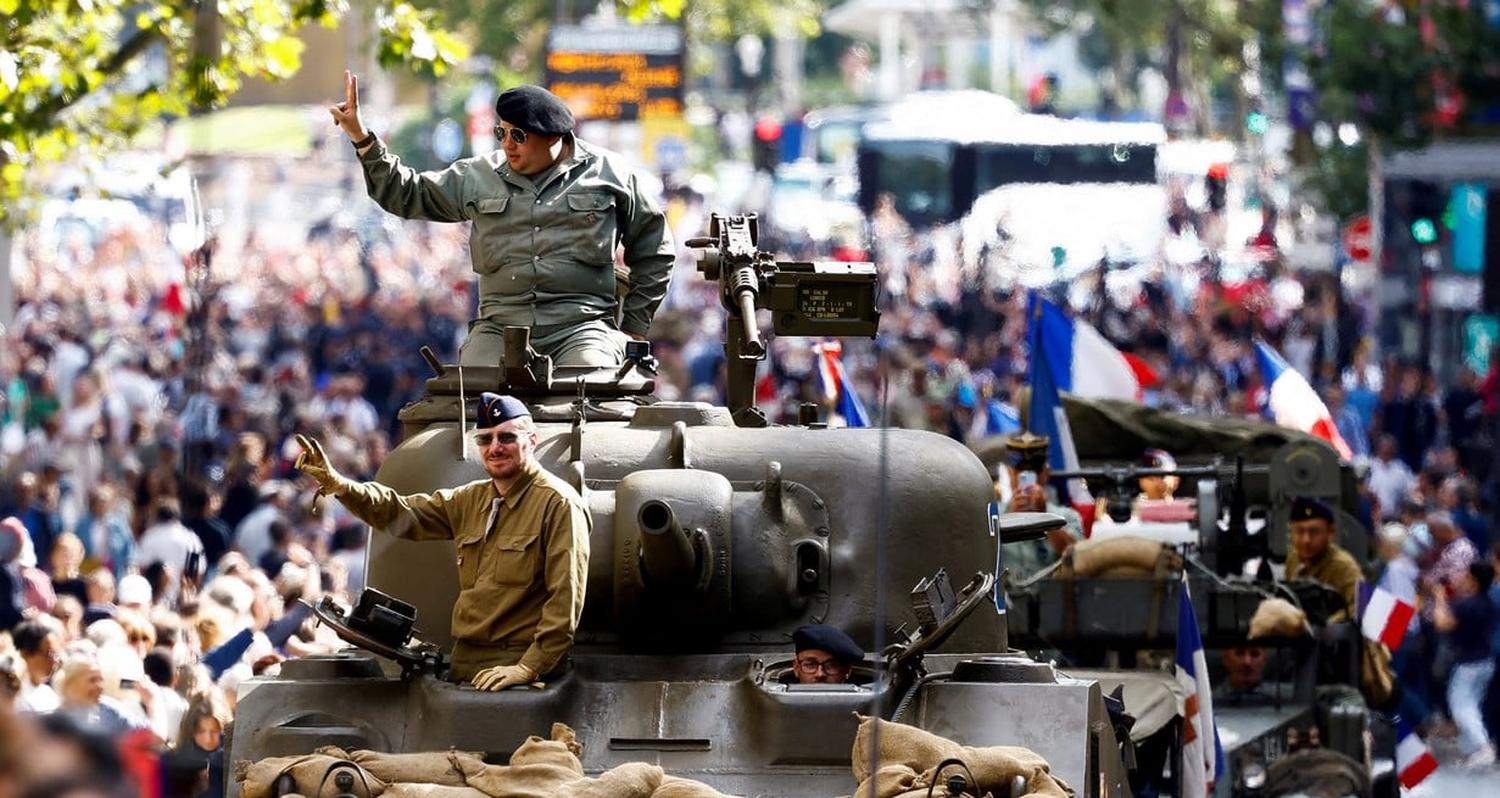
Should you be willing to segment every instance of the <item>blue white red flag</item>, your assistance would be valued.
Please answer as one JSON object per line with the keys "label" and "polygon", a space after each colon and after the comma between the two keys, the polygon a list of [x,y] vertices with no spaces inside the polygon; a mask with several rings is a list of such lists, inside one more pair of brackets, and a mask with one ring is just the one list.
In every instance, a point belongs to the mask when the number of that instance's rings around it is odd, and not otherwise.
{"label": "blue white red flag", "polygon": [[1411,789],[1418,785],[1437,769],[1438,763],[1436,759],[1420,736],[1402,719],[1398,718],[1396,724],[1397,745],[1396,750],[1396,765],[1398,780],[1404,788]]}
{"label": "blue white red flag", "polygon": [[1154,371],[1137,357],[1120,351],[1091,326],[1070,316],[1062,309],[1034,292],[1030,295],[1034,311],[1029,314],[1033,329],[1033,341],[1039,338],[1057,389],[1082,397],[1140,401],[1143,388],[1155,383],[1158,378]]}
{"label": "blue white red flag", "polygon": [[[1052,471],[1077,470],[1080,466],[1070,427],[1060,395],[1055,368],[1055,361],[1049,348],[1057,342],[1045,334],[1049,313],[1048,308],[1057,311],[1053,305],[1033,291],[1029,296],[1030,396],[1026,429],[1049,438],[1048,464]],[[1077,506],[1090,505],[1094,502],[1081,479],[1075,479],[1068,482],[1068,503]]]}
{"label": "blue white red flag", "polygon": [[837,341],[826,341],[817,345],[817,373],[820,391],[827,402],[831,403],[834,413],[841,418],[846,427],[870,427],[870,419],[842,364],[842,344]]}
{"label": "blue white red flag", "polygon": [[1382,643],[1392,651],[1398,650],[1415,614],[1415,608],[1392,593],[1379,587],[1361,581],[1359,585],[1359,614],[1362,633],[1368,639]]}
{"label": "blue white red flag", "polygon": [[1175,665],[1176,678],[1186,695],[1183,717],[1181,783],[1181,795],[1185,798],[1205,798],[1225,767],[1215,720],[1207,663],[1185,573],[1181,582]]}
{"label": "blue white red flag", "polygon": [[1261,413],[1282,426],[1303,431],[1326,441],[1346,460],[1352,460],[1352,451],[1339,432],[1325,404],[1302,375],[1289,365],[1275,349],[1257,338],[1255,347],[1266,394]]}

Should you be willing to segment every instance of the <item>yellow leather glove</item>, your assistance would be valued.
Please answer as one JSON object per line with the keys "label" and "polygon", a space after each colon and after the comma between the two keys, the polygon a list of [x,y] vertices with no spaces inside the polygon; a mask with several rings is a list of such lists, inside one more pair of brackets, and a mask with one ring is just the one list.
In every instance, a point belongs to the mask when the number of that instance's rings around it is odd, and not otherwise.
{"label": "yellow leather glove", "polygon": [[531,684],[536,680],[537,674],[529,667],[523,664],[518,664],[509,666],[496,666],[483,670],[476,674],[471,683],[476,688],[483,691],[498,691],[514,686]]}
{"label": "yellow leather glove", "polygon": [[296,468],[315,480],[319,485],[319,493],[338,496],[344,493],[350,483],[348,479],[339,474],[328,461],[326,454],[317,440],[301,433],[294,437],[302,450],[295,463]]}

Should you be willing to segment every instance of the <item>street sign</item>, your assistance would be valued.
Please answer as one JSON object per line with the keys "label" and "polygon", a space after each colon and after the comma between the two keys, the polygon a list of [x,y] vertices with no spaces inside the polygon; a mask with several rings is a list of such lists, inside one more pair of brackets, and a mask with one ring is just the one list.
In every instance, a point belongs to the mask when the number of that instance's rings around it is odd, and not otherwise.
{"label": "street sign", "polygon": [[1360,215],[1344,226],[1341,232],[1341,241],[1345,252],[1353,261],[1368,261],[1372,255],[1373,237],[1372,224],[1368,215]]}

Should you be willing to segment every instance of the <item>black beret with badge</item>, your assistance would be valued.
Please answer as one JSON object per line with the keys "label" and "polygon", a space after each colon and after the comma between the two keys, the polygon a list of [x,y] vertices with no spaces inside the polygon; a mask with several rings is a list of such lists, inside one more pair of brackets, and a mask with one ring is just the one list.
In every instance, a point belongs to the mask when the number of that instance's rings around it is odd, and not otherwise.
{"label": "black beret with badge", "polygon": [[819,650],[827,652],[843,663],[852,664],[863,660],[864,652],[847,634],[832,626],[816,624],[799,627],[793,634],[794,651]]}
{"label": "black beret with badge", "polygon": [[1048,465],[1048,453],[1050,441],[1049,436],[1038,435],[1028,430],[1012,436],[1006,442],[1008,453],[1008,464],[1015,469],[1039,472]]}
{"label": "black beret with badge", "polygon": [[1294,522],[1320,519],[1330,522],[1334,522],[1334,514],[1332,508],[1326,503],[1314,497],[1304,496],[1296,496],[1293,501],[1290,513],[1290,520]]}
{"label": "black beret with badge", "polygon": [[532,415],[526,405],[515,397],[488,392],[484,392],[479,395],[476,417],[476,426],[481,429],[493,427],[514,418]]}
{"label": "black beret with badge", "polygon": [[499,119],[527,132],[548,136],[561,136],[573,130],[575,122],[572,112],[560,98],[543,87],[527,84],[509,89],[499,95],[496,104],[496,112]]}

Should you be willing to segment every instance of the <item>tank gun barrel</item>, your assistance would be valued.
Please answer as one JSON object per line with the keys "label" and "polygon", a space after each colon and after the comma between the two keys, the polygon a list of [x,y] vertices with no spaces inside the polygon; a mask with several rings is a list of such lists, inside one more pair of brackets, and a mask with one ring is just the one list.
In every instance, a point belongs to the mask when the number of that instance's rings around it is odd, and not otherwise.
{"label": "tank gun barrel", "polygon": [[698,553],[688,532],[682,528],[672,507],[664,501],[653,499],[642,504],[637,515],[641,536],[641,569],[651,582],[664,585],[680,585],[693,580],[699,564]]}

